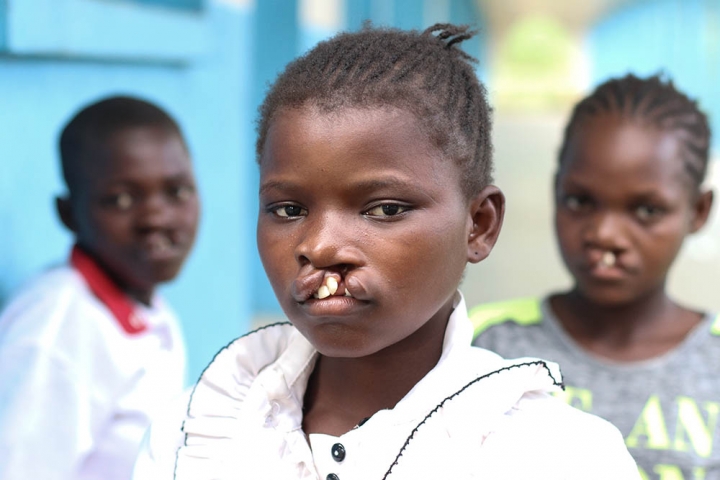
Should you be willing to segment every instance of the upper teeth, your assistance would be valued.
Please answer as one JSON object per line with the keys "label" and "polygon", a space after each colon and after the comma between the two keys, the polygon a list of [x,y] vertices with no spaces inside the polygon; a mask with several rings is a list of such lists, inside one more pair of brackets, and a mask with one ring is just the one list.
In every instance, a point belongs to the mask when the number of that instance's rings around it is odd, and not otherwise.
{"label": "upper teeth", "polygon": [[334,295],[336,292],[338,288],[338,281],[333,277],[328,277],[325,283],[329,292],[330,295]]}
{"label": "upper teeth", "polygon": [[[333,276],[329,276],[325,278],[324,282],[313,296],[314,298],[323,299],[335,294],[338,290],[339,283],[337,279]],[[351,296],[347,289],[345,289],[344,296]]]}
{"label": "upper teeth", "polygon": [[171,243],[169,238],[162,236],[164,237],[155,237],[150,243],[152,249],[156,251],[162,251],[170,248]]}

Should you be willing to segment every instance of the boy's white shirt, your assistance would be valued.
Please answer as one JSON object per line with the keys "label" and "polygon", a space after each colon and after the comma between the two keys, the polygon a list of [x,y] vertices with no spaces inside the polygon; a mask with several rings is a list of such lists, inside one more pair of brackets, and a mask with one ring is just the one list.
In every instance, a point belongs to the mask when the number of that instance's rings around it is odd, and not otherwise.
{"label": "boy's white shirt", "polygon": [[[236,340],[220,352],[206,370],[192,393],[184,396],[156,420],[149,431],[135,469],[134,480],[326,479],[329,474],[336,474],[340,480],[401,479],[573,479],[621,480],[641,478],[618,430],[605,421],[570,407],[548,394],[559,389],[560,375],[556,365],[532,359],[505,360],[486,350],[471,346],[472,330],[463,298],[458,294],[458,303],[448,323],[440,362],[393,409],[379,411],[364,424],[338,437],[319,434],[309,435],[309,445],[302,428],[302,402],[307,383],[318,353],[295,328],[287,324],[267,327]],[[342,444],[347,452],[342,462],[335,461],[331,453],[336,442]]]}
{"label": "boy's white shirt", "polygon": [[130,478],[139,447],[152,415],[183,390],[185,370],[185,350],[178,323],[174,315],[159,298],[154,299],[152,307],[138,307],[148,329],[140,335],[127,335],[106,307],[90,290],[79,272],[70,266],[55,268],[39,276],[15,297],[0,317],[0,480],[126,480]]}

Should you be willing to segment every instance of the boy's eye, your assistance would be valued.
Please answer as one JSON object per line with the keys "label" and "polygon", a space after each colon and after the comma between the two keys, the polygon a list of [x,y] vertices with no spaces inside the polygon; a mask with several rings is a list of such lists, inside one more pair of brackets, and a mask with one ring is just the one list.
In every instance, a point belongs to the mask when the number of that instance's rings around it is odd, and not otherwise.
{"label": "boy's eye", "polygon": [[181,202],[184,202],[190,199],[194,194],[195,190],[192,186],[188,185],[177,185],[179,186],[174,186],[169,189],[168,193],[170,197]]}
{"label": "boy's eye", "polygon": [[107,205],[117,209],[123,211],[129,210],[134,204],[134,200],[131,194],[127,192],[121,192],[121,193],[110,195],[106,197],[102,202]]}
{"label": "boy's eye", "polygon": [[410,207],[397,204],[390,203],[386,204],[379,205],[370,209],[365,212],[366,215],[380,217],[389,217],[398,215],[407,211],[411,208]]}
{"label": "boy's eye", "polygon": [[661,216],[665,212],[661,208],[650,205],[641,205],[636,207],[634,212],[636,217],[643,222],[649,222],[654,220]]}
{"label": "boy's eye", "polygon": [[283,218],[292,218],[307,215],[307,210],[299,206],[295,205],[282,205],[271,208],[271,212],[277,216]]}

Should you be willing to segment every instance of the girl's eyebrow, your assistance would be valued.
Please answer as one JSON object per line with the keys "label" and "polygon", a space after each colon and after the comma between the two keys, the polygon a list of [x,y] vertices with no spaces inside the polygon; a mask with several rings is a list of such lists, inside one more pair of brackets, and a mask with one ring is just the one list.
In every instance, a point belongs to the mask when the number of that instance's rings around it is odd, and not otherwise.
{"label": "girl's eyebrow", "polygon": [[[387,176],[385,177],[362,180],[352,183],[351,189],[364,192],[395,188],[409,189],[413,188],[413,182],[409,179],[405,179],[395,176]],[[263,183],[260,187],[259,193],[263,194],[271,190],[285,191],[294,190],[302,187],[295,182],[275,180],[271,180]]]}
{"label": "girl's eyebrow", "polygon": [[282,191],[289,190],[295,188],[295,184],[289,182],[277,181],[268,181],[262,183],[259,190],[259,194],[263,194],[270,190],[278,190]]}
{"label": "girl's eyebrow", "polygon": [[[665,202],[667,197],[658,190],[654,184],[637,186],[637,190],[629,192],[628,197],[634,202],[651,202],[660,203]],[[597,192],[603,189],[604,185],[597,186],[595,182],[591,179],[583,179],[579,180],[574,178],[570,179],[565,183],[561,184],[561,188],[568,189],[575,193],[586,194],[594,196],[601,195]]]}
{"label": "girl's eyebrow", "polygon": [[635,202],[663,203],[667,200],[666,197],[656,190],[644,190],[642,191],[634,192],[632,197]]}
{"label": "girl's eyebrow", "polygon": [[373,191],[394,188],[412,188],[413,184],[410,180],[404,179],[394,176],[389,176],[387,177],[370,179],[357,182],[353,184],[353,188],[362,191]]}
{"label": "girl's eyebrow", "polygon": [[558,186],[564,187],[568,187],[584,189],[589,189],[593,186],[594,180],[590,179],[590,180],[583,178],[578,179],[570,175],[566,175],[558,182]]}

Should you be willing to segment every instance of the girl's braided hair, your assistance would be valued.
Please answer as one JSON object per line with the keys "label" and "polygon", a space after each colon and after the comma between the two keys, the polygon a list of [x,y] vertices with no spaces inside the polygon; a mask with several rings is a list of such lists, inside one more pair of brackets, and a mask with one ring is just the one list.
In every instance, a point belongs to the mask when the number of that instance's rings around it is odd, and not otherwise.
{"label": "girl's braided hair", "polygon": [[569,143],[573,135],[586,119],[606,113],[617,113],[629,119],[643,121],[662,129],[675,132],[680,138],[682,145],[682,160],[688,173],[696,186],[700,186],[705,177],[708,163],[711,132],[706,115],[699,109],[697,102],[676,89],[672,81],[663,79],[659,74],[643,79],[630,74],[623,77],[610,79],[597,87],[594,92],[576,105],[566,128],[559,157],[561,167],[566,158]]}
{"label": "girl's braided hair", "polygon": [[412,112],[420,122],[432,145],[458,165],[461,170],[463,191],[470,197],[492,181],[491,110],[487,102],[485,89],[476,77],[472,63],[476,61],[457,46],[476,34],[467,27],[448,24],[435,24],[422,32],[365,26],[360,32],[340,34],[319,44],[305,55],[290,63],[271,87],[261,107],[258,128],[257,153],[260,160],[271,122],[281,109],[298,108],[309,105],[328,112],[348,107],[355,108],[393,107]]}

